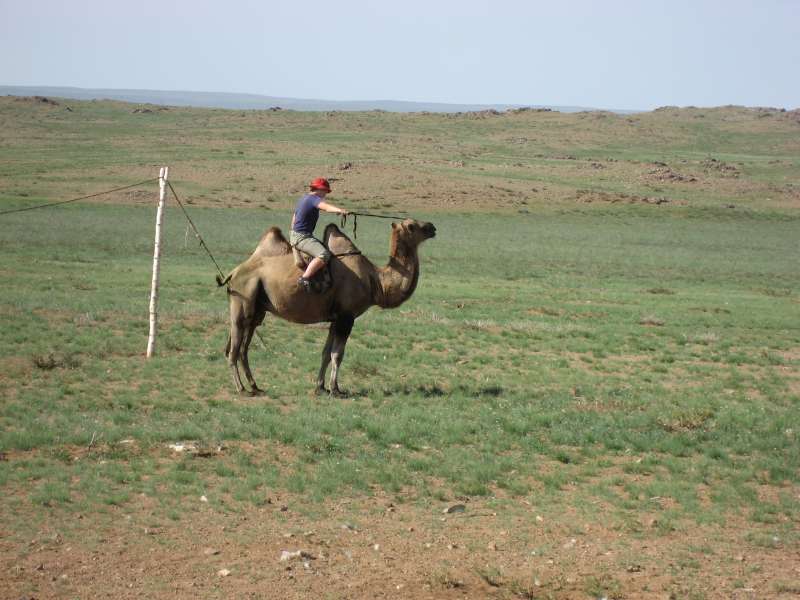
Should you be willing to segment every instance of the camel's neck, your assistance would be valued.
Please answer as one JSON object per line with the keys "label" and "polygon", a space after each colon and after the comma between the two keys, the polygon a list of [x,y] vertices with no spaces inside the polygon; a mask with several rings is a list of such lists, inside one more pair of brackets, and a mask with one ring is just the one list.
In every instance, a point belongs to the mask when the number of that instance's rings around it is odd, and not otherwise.
{"label": "camel's neck", "polygon": [[395,308],[407,300],[415,291],[419,276],[419,261],[416,247],[412,247],[400,239],[397,232],[393,230],[391,241],[389,264],[377,270],[379,286],[376,294],[375,303],[382,308]]}

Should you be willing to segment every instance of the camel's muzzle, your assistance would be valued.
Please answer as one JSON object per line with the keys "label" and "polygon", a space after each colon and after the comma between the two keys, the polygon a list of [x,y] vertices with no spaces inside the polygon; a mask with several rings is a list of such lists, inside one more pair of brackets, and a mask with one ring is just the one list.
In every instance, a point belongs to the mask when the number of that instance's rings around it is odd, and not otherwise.
{"label": "camel's muzzle", "polygon": [[423,225],[423,230],[425,234],[428,238],[432,238],[435,237],[436,233],[436,227],[431,223],[425,223],[427,224]]}

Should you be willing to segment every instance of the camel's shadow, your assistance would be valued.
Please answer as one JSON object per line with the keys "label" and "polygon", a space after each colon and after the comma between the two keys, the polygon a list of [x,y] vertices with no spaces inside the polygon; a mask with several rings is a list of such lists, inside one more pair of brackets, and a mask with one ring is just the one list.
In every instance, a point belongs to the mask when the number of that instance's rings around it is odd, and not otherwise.
{"label": "camel's shadow", "polygon": [[333,393],[329,390],[325,389],[315,388],[311,393],[312,396],[325,399],[342,399],[340,400],[352,399],[367,398],[375,395],[373,390],[360,388],[356,389],[350,388]]}
{"label": "camel's shadow", "polygon": [[500,386],[483,386],[475,387],[464,385],[460,385],[448,391],[444,389],[436,383],[428,384],[407,385],[401,386],[395,389],[385,388],[381,390],[384,396],[421,396],[426,398],[445,397],[457,394],[463,396],[473,398],[499,397],[505,394],[505,389]]}
{"label": "camel's shadow", "polygon": [[[476,386],[460,385],[450,390],[446,390],[436,383],[426,384],[422,384],[375,388],[371,387],[360,387],[341,390],[337,393],[332,393],[327,389],[315,388],[309,392],[309,396],[323,400],[356,400],[380,397],[387,398],[398,397],[446,398],[455,395],[468,398],[497,398],[503,396],[506,390],[501,386]],[[266,390],[259,389],[253,392],[248,392],[242,395],[254,398],[269,399],[275,397]]]}

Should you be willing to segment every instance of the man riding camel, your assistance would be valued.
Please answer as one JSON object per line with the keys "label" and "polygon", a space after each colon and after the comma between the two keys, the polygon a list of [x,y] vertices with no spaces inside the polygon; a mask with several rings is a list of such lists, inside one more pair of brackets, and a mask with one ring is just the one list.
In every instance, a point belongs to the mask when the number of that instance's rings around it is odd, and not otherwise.
{"label": "man riding camel", "polygon": [[347,211],[325,201],[325,197],[331,190],[329,182],[323,178],[315,178],[310,185],[310,192],[299,199],[294,212],[291,225],[290,244],[299,250],[313,257],[302,276],[298,279],[298,283],[309,293],[312,289],[310,280],[318,271],[324,267],[331,258],[331,254],[321,241],[313,236],[318,219],[320,210],[337,214],[348,215]]}

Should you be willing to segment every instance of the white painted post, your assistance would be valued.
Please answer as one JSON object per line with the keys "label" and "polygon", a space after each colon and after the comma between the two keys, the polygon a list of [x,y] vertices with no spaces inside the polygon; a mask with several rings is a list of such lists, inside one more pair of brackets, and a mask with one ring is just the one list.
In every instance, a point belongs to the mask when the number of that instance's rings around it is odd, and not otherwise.
{"label": "white painted post", "polygon": [[156,218],[154,250],[152,279],[149,309],[149,332],[146,357],[151,358],[154,353],[157,324],[157,307],[162,234],[163,212],[166,195],[166,184],[168,177],[168,167],[161,167],[159,177],[159,199]]}

